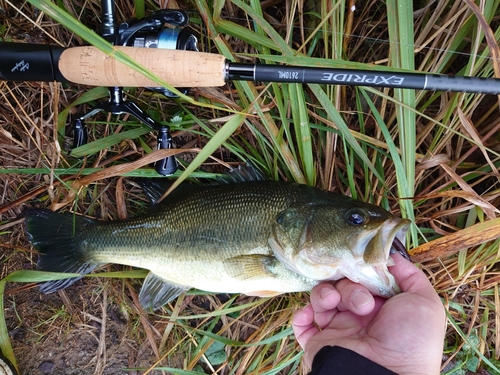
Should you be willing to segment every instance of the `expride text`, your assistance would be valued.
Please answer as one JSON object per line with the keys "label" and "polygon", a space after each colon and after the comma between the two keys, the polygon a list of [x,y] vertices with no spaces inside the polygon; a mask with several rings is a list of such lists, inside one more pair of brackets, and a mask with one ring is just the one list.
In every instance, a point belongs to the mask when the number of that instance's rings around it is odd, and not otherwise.
{"label": "expride text", "polygon": [[339,73],[323,73],[321,80],[326,81],[340,82],[347,83],[362,83],[376,85],[382,85],[397,86],[402,85],[405,79],[405,77],[395,76],[366,75]]}

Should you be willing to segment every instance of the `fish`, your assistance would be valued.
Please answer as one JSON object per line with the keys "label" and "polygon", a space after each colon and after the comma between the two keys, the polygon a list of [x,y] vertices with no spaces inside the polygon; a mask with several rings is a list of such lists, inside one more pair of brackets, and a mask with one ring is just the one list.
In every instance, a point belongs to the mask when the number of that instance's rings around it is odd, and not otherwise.
{"label": "fish", "polygon": [[139,303],[147,310],[156,310],[191,288],[216,293],[241,293],[251,296],[268,297],[290,292],[309,291],[320,282],[346,277],[365,286],[374,294],[389,297],[399,292],[399,288],[388,268],[393,262],[389,254],[394,240],[403,241],[410,222],[395,216],[378,206],[362,202],[343,195],[296,183],[267,180],[257,173],[239,172],[235,169],[228,179],[214,185],[182,184],[158,204],[166,188],[152,182],[143,182],[144,190],[154,204],[149,213],[123,220],[100,221],[72,213],[59,213],[46,209],[28,209],[25,215],[25,229],[27,237],[39,254],[37,268],[44,271],[78,273],[80,277],[39,283],[40,292],[51,293],[69,286],[101,265],[115,263],[149,270],[139,294]]}

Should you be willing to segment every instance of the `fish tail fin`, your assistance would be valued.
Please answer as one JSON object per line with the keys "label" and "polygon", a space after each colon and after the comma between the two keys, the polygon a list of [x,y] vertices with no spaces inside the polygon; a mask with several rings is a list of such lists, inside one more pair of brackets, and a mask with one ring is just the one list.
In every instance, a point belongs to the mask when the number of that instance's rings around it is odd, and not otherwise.
{"label": "fish tail fin", "polygon": [[[97,265],[87,260],[80,249],[80,240],[74,235],[84,227],[94,223],[93,220],[79,216],[70,214],[61,214],[45,209],[31,209],[26,212],[25,217],[25,227],[27,236],[30,241],[36,250],[40,253],[38,258],[37,269],[41,270],[54,272],[79,273],[83,275],[92,271]],[[67,287],[83,277],[84,276],[60,280],[47,281],[39,284],[40,290],[44,293],[51,293]]]}

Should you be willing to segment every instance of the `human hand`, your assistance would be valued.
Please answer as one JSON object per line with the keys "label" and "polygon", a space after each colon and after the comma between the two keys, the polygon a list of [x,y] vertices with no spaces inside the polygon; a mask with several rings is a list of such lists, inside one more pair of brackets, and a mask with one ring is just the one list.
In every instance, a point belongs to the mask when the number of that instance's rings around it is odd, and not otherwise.
{"label": "human hand", "polygon": [[310,367],[317,352],[324,346],[338,346],[352,350],[369,359],[401,375],[432,374],[439,374],[441,365],[446,322],[445,312],[439,297],[423,272],[410,262],[404,259],[399,253],[392,255],[396,264],[389,268],[403,292],[388,299],[372,296],[366,288],[347,279],[343,279],[333,284],[325,282],[318,285],[311,291],[310,304],[295,313],[292,319],[292,326],[298,342],[305,352],[304,357],[305,363]]}

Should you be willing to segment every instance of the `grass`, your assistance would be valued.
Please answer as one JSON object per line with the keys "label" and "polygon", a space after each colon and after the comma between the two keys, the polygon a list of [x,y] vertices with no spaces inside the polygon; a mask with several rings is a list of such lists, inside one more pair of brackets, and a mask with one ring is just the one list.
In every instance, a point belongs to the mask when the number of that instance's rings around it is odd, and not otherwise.
{"label": "grass", "polygon": [[[498,235],[486,235],[487,225],[498,217],[499,191],[498,98],[474,94],[290,84],[235,82],[224,87],[211,89],[193,88],[189,94],[173,101],[137,88],[127,93],[159,121],[171,125],[183,167],[175,176],[179,182],[188,177],[206,177],[223,169],[216,164],[251,161],[272,178],[314,185],[379,205],[414,222],[407,244],[417,252],[450,233],[467,246],[455,254],[418,253],[419,261],[446,305],[449,319],[443,373],[461,374],[480,367],[494,373],[499,371],[500,349]],[[411,11],[406,1],[364,2],[352,15],[349,2],[312,1],[303,9],[298,1],[282,3],[230,0],[209,2],[196,0],[181,5],[193,11],[191,29],[203,36],[199,43],[206,52],[220,53],[232,61],[261,61],[265,63],[413,71],[492,77],[498,72],[498,48],[499,32],[499,0],[484,2],[479,12],[467,1],[418,2]],[[146,210],[144,200],[136,186],[118,176],[156,176],[149,163],[165,155],[154,151],[154,137],[133,118],[98,115],[91,125],[91,142],[70,154],[64,127],[79,108],[106,97],[105,89],[46,83],[4,82],[0,84],[0,143],[1,219],[1,246],[5,248],[2,289],[9,280],[31,283],[46,275],[21,270],[34,261],[17,218],[25,206],[43,205],[61,209],[73,209],[105,220]],[[304,294],[264,299],[237,297],[224,301],[215,296],[189,293],[158,313],[145,317],[136,307],[131,282],[114,278],[108,283],[109,295],[135,324],[133,330],[156,355],[156,370],[182,374],[213,372],[228,374],[306,373],[300,362],[300,352],[287,325],[292,311],[308,300]],[[72,45],[91,43],[138,69],[142,68],[113,50],[90,30],[98,30],[99,0],[56,3],[38,0],[20,6],[0,0],[0,37],[25,43],[38,42]],[[0,346],[10,359],[23,350],[10,347],[7,325],[0,326]],[[121,20],[133,16],[131,3],[117,0],[117,13]],[[157,1],[136,1],[137,15],[157,9]],[[472,233],[466,228],[485,222],[484,232]],[[2,303],[22,293],[14,289]],[[45,12],[38,14],[32,4]]]}

